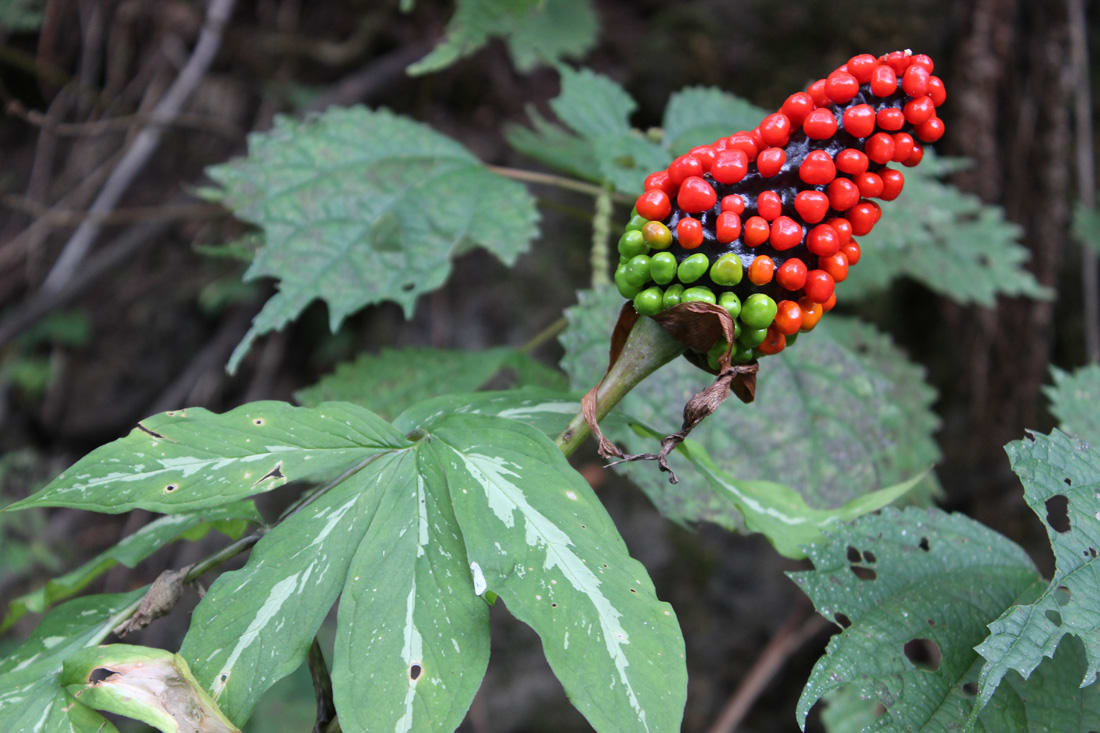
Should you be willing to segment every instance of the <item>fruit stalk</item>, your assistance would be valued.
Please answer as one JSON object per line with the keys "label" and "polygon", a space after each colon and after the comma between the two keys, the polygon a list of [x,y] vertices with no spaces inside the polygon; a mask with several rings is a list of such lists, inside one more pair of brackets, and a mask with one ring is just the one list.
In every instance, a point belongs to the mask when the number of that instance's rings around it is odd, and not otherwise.
{"label": "fruit stalk", "polygon": [[[596,403],[596,421],[601,420],[637,385],[656,370],[684,353],[685,347],[650,317],[640,317],[631,331],[618,358],[598,385]],[[591,432],[583,414],[579,412],[555,441],[566,456],[571,456]]]}

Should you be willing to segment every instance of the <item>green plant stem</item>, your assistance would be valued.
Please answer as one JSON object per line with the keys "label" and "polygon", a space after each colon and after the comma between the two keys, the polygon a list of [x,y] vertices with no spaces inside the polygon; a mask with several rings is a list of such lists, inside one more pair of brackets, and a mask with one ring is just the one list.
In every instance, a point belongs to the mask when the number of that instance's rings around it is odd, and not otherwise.
{"label": "green plant stem", "polygon": [[[640,317],[629,335],[619,358],[603,380],[597,394],[596,420],[601,420],[636,386],[652,373],[684,352],[685,347],[650,317]],[[582,414],[578,413],[555,442],[566,456],[571,456],[591,432]]]}
{"label": "green plant stem", "polygon": [[[586,194],[597,198],[604,194],[605,188],[599,185],[589,183],[569,177],[501,166],[486,166],[490,171],[499,175],[516,180],[545,185]],[[612,200],[621,203],[633,203],[633,199],[627,197],[620,194],[612,194]]]}
{"label": "green plant stem", "polygon": [[564,316],[557,319],[533,337],[525,344],[519,348],[519,351],[529,354],[546,342],[560,334],[568,326],[568,322]]}

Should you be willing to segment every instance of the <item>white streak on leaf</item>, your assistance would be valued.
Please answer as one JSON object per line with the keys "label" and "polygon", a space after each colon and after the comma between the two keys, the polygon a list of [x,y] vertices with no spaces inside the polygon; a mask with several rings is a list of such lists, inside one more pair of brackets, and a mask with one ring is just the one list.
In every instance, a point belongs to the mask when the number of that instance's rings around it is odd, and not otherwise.
{"label": "white streak on leaf", "polygon": [[[422,665],[422,638],[415,624],[414,616],[416,587],[415,580],[411,586],[407,600],[407,605],[402,656],[407,672],[413,664]],[[422,671],[417,680],[409,679],[408,688],[404,702],[405,712],[395,725],[394,733],[406,733],[413,728],[413,705],[415,698],[417,682],[424,677]]]}

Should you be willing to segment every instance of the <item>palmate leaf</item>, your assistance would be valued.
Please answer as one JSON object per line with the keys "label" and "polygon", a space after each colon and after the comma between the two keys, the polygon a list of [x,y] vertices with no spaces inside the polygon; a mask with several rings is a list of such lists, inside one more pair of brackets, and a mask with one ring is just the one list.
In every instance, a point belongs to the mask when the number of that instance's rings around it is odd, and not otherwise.
{"label": "palmate leaf", "polygon": [[594,44],[598,30],[598,18],[589,0],[457,0],[455,12],[448,24],[445,38],[424,58],[408,67],[409,74],[416,75],[438,71],[479,50],[493,37],[505,37],[514,65],[521,71],[527,72],[542,64],[555,62],[565,57],[575,58],[584,55]]}
{"label": "palmate leaf", "polygon": [[24,733],[117,733],[117,729],[96,712],[78,703],[60,683],[59,678],[64,660],[85,647],[99,643],[121,619],[114,615],[135,604],[147,589],[141,588],[128,593],[90,596],[69,601],[52,610],[37,627],[30,638],[0,661],[0,730]]}
{"label": "palmate leaf", "polygon": [[409,315],[418,296],[441,286],[449,274],[451,257],[481,245],[511,265],[536,234],[537,211],[524,186],[492,174],[464,147],[424,126],[386,111],[356,107],[331,110],[304,121],[278,117],[272,131],[250,135],[248,156],[207,170],[219,186],[205,194],[231,209],[236,216],[263,229],[264,242],[245,278],[278,277],[280,291],[267,302],[229,361],[229,370],[234,370],[256,336],[284,326],[316,298],[328,304],[331,327],[335,330],[347,315],[369,304],[393,300]]}
{"label": "palmate leaf", "polygon": [[1044,387],[1044,391],[1051,402],[1051,410],[1058,419],[1062,430],[1090,442],[1094,446],[1100,446],[1100,410],[1096,409],[1100,402],[1100,365],[1093,364],[1081,368],[1070,374],[1052,366],[1053,386]]}
{"label": "palmate leaf", "polygon": [[1023,482],[1025,502],[1044,524],[1055,556],[1055,575],[1035,600],[1015,604],[989,625],[990,635],[976,649],[987,661],[981,672],[979,698],[981,705],[988,701],[1007,672],[1014,669],[1026,678],[1045,657],[1052,657],[1066,635],[1075,635],[1083,644],[1087,665],[1076,682],[1095,690],[1100,659],[1100,487],[1100,451],[1055,429],[1050,435],[1030,434],[1028,438],[1005,446],[1013,468]]}
{"label": "palmate leaf", "polygon": [[532,426],[551,439],[557,437],[580,410],[580,399],[578,395],[540,388],[529,387],[509,390],[445,395],[419,403],[401,413],[392,423],[398,430],[406,434],[429,424],[443,415],[451,413],[494,416],[518,421]]}
{"label": "palmate leaf", "polygon": [[[520,421],[562,414],[563,396],[542,391],[509,401],[491,393],[472,395],[465,414],[437,399],[408,411],[396,428],[365,409],[345,402],[300,409],[279,403],[257,403],[220,415],[194,409],[144,420],[142,429],[85,457],[62,478],[19,504],[102,508],[137,507],[162,511],[185,502],[195,509],[223,504],[268,488],[245,470],[279,460],[278,480],[328,481],[260,539],[243,569],[221,575],[198,606],[180,652],[203,687],[232,723],[241,726],[264,691],[299,666],[320,624],[340,597],[332,676],[336,708],[345,730],[451,731],[460,724],[479,684],[488,658],[488,591],[499,597],[543,638],[547,657],[573,702],[598,730],[677,731],[686,694],[683,640],[671,608],[658,600],[643,567],[634,561],[590,487],[543,432]],[[153,462],[149,440],[166,451]],[[164,481],[177,485],[166,496]]]}
{"label": "palmate leaf", "polygon": [[411,405],[436,396],[477,390],[499,372],[509,370],[515,374],[517,386],[564,387],[565,379],[560,373],[544,366],[522,351],[506,346],[477,351],[466,351],[415,347],[402,349],[383,349],[378,355],[364,354],[353,361],[339,365],[334,372],[310,387],[298,391],[295,396],[300,403],[309,406],[332,400],[350,401],[368,408],[383,417],[392,418]]}
{"label": "palmate leaf", "polygon": [[[925,472],[940,456],[930,435],[938,423],[930,408],[935,392],[924,383],[923,370],[906,360],[885,336],[864,324],[830,315],[811,333],[803,334],[795,346],[761,361],[756,401],[746,406],[730,399],[692,431],[691,439],[714,460],[718,469],[740,481],[765,479],[792,487],[812,509],[835,509],[868,492],[895,486]],[[723,491],[716,493],[702,474],[674,456],[672,460],[681,483],[673,488],[650,464],[626,464],[621,468],[640,486],[663,514],[676,521],[710,520],[734,529],[744,524]],[[563,365],[575,390],[586,390],[598,381],[607,365],[607,340],[622,300],[612,288],[597,292],[581,292],[579,305],[566,312],[570,325],[561,340],[566,350]],[[630,393],[617,412],[664,435],[680,429],[684,404],[712,378],[682,359],[663,367]],[[609,435],[633,453],[655,450],[654,440],[611,425]],[[935,490],[934,478],[925,478],[914,491],[918,498]]]}
{"label": "palmate leaf", "polygon": [[0,624],[1,633],[29,612],[42,613],[50,606],[79,592],[95,579],[120,563],[131,569],[162,547],[181,538],[194,541],[200,539],[212,530],[218,530],[235,539],[240,537],[250,525],[260,523],[261,519],[252,502],[246,501],[193,514],[180,514],[163,517],[151,522],[74,570],[50,580],[41,588],[11,600],[6,614]]}

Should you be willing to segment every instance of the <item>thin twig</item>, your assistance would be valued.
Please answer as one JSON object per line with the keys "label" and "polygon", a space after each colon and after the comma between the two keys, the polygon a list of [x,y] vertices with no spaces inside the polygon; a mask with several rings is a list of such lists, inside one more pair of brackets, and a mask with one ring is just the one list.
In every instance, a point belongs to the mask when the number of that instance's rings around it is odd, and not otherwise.
{"label": "thin twig", "polygon": [[65,210],[48,207],[25,197],[10,195],[0,195],[0,205],[35,217],[44,221],[48,226],[61,228],[79,226],[88,221],[103,225],[118,224],[170,219],[198,219],[224,217],[229,215],[228,211],[222,207],[212,204],[172,204],[151,206],[129,207],[105,212]]}
{"label": "thin twig", "polygon": [[[210,0],[205,22],[192,54],[176,79],[150,115],[158,119],[176,116],[208,70],[219,47],[223,29],[234,7],[235,0]],[[156,150],[165,128],[158,126],[143,128],[111,174],[91,207],[93,213],[105,213],[113,209],[122,195]],[[66,244],[43,284],[44,292],[59,292],[72,277],[100,231],[101,224],[89,218],[77,230]]]}
{"label": "thin twig", "polygon": [[555,337],[563,331],[568,325],[568,320],[563,316],[557,319],[533,337],[525,344],[519,348],[519,351],[529,354],[535,350],[544,343]]}
{"label": "thin twig", "polygon": [[774,676],[782,667],[790,656],[809,640],[827,626],[827,621],[816,613],[807,618],[808,608],[800,606],[788,618],[767,644],[724,707],[707,733],[733,733]]}
{"label": "thin twig", "polygon": [[499,175],[517,180],[546,185],[582,193],[594,197],[603,196],[604,190],[601,186],[558,175],[500,166],[487,166],[489,170]]}
{"label": "thin twig", "polygon": [[244,134],[238,127],[222,119],[205,115],[187,114],[180,114],[173,117],[164,118],[151,115],[146,116],[135,114],[112,117],[106,119],[75,123],[53,123],[47,115],[35,110],[29,110],[18,100],[10,100],[4,109],[6,113],[36,127],[46,128],[58,136],[71,137],[89,137],[112,133],[126,133],[136,124],[151,127],[179,127],[214,133],[235,140],[242,138]]}
{"label": "thin twig", "polygon": [[[1068,7],[1071,56],[1076,78],[1075,109],[1076,159],[1079,204],[1090,211],[1096,206],[1096,186],[1094,164],[1092,110],[1084,0],[1069,0]],[[1097,254],[1087,242],[1081,242],[1082,250],[1083,315],[1085,335],[1086,355],[1090,362],[1100,362],[1100,286]]]}

